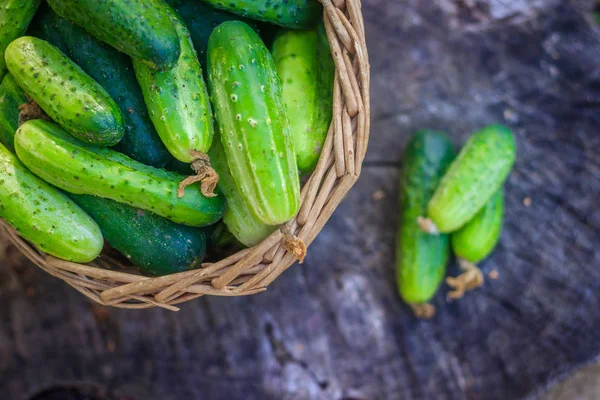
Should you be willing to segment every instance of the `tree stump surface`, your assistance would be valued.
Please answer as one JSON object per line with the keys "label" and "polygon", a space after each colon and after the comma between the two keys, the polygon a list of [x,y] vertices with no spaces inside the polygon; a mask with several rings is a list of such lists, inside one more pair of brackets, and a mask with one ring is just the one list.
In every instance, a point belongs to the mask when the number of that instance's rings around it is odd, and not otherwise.
{"label": "tree stump surface", "polygon": [[[72,288],[22,260],[11,250],[0,263],[0,396],[8,400],[94,399],[162,400],[195,399],[330,399],[334,400],[399,399],[515,399],[535,397],[575,369],[599,357],[600,296],[600,31],[589,18],[593,1],[529,0],[366,0],[363,5],[372,65],[372,140],[362,177],[311,248],[305,264],[292,267],[262,295],[240,298],[201,298],[183,306],[179,314],[157,309],[138,311],[109,309],[94,305]],[[438,312],[432,321],[418,321],[397,296],[394,277],[394,247],[397,224],[398,178],[405,144],[413,131],[426,128],[446,130],[460,146],[472,132],[490,123],[504,123],[514,129],[518,143],[518,162],[506,185],[507,217],[501,243],[491,258],[481,264],[486,274],[496,269],[500,276],[458,302],[447,303],[444,288],[434,302]],[[458,274],[456,265],[448,273]]]}

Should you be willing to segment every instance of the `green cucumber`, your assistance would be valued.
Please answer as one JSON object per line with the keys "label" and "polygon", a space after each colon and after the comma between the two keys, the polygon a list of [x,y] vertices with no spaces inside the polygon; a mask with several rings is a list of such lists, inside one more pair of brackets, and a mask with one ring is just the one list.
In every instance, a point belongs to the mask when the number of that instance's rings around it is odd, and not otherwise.
{"label": "green cucumber", "polygon": [[503,184],[507,178],[514,164],[516,156],[515,141],[513,134],[508,128],[500,125],[493,125],[485,128],[472,136],[467,142],[441,182],[428,206],[427,213],[428,218],[434,225],[430,231],[435,232],[449,233],[457,230],[467,223],[488,201],[492,196]]}
{"label": "green cucumber", "polygon": [[134,69],[153,123],[167,149],[179,161],[190,163],[196,158],[192,152],[207,153],[212,143],[214,133],[212,113],[207,90],[202,73],[201,67],[187,29],[176,13],[165,4],[164,7],[172,20],[180,39],[181,54],[178,60],[170,70],[160,71],[150,68],[144,63],[134,59]]}
{"label": "green cucumber", "polygon": [[25,34],[26,31],[42,0],[0,0],[0,81],[7,71],[6,67],[4,54],[7,47],[12,41]]}
{"label": "green cucumber", "polygon": [[264,224],[257,218],[251,212],[241,196],[230,172],[228,163],[223,146],[219,138],[217,137],[209,153],[212,166],[219,175],[219,180],[218,187],[220,188],[227,200],[228,206],[223,218],[225,224],[229,230],[241,244],[247,247],[251,247],[257,245],[274,231],[277,227]]}
{"label": "green cucumber", "polygon": [[86,195],[77,195],[71,194],[68,196],[85,211],[98,223],[107,242],[126,257],[144,273],[155,276],[165,275],[185,271],[196,268],[202,261],[206,252],[206,237],[203,229],[180,225],[152,213],[107,199]]}
{"label": "green cucumber", "polygon": [[107,92],[78,66],[55,47],[46,41],[32,37],[21,37],[10,44],[6,51],[6,61],[10,72],[15,80],[44,111],[54,120],[60,124],[74,136],[86,142],[104,146],[113,146],[123,138],[124,132],[123,118],[117,105]]}
{"label": "green cucumber", "polygon": [[417,220],[426,210],[428,203],[443,175],[455,157],[454,147],[448,137],[443,133],[432,131],[420,131],[412,137],[405,151],[404,158],[404,167],[401,176],[400,198],[401,204],[401,218],[397,238],[397,283],[399,292],[403,300],[415,308],[428,302],[436,293],[444,277],[450,253],[449,235],[430,235],[420,230]]}
{"label": "green cucumber", "polygon": [[335,67],[328,41],[323,39],[324,28],[322,24],[318,29],[299,31],[283,31],[276,37],[272,51],[277,70],[282,82],[283,98],[287,108],[299,170],[303,173],[311,173],[316,166],[332,120],[333,100],[333,84],[335,73]]}
{"label": "green cucumber", "polygon": [[14,152],[14,136],[18,127],[19,113],[19,106],[27,102],[25,94],[15,81],[11,74],[6,74],[0,85],[0,143],[7,147],[10,151]]}
{"label": "green cucumber", "polygon": [[300,203],[299,177],[289,124],[282,98],[280,81],[271,54],[253,29],[243,22],[231,21],[218,26],[211,36],[208,49],[209,57],[209,81],[221,138],[233,178],[245,203],[264,224],[277,225],[292,219],[297,213]]}
{"label": "green cucumber", "polygon": [[97,224],[82,210],[63,194],[31,173],[6,147],[0,144],[0,217],[17,231],[21,237],[31,242],[42,251],[55,257],[74,262],[85,263],[93,261],[101,252],[104,242],[101,232]]}
{"label": "green cucumber", "polygon": [[116,151],[83,143],[70,136],[57,125],[41,120],[32,120],[23,124],[16,133],[15,146],[18,156],[31,171],[54,186],[74,194],[88,194],[110,199],[152,212],[180,224],[199,227],[211,224],[219,220],[224,213],[225,202],[222,196],[207,198],[202,195],[198,187],[188,187],[183,198],[178,198],[178,189],[180,182],[186,177],[141,164]]}
{"label": "green cucumber", "polygon": [[226,10],[244,17],[267,22],[289,28],[299,29],[312,27],[316,24],[323,11],[321,4],[316,0],[208,0],[202,0],[206,3],[216,8]]}
{"label": "green cucumber", "polygon": [[161,69],[168,69],[178,60],[180,52],[178,35],[165,8],[162,0],[66,0],[48,0],[48,3],[58,15],[85,29],[98,39],[114,47],[118,50],[134,58],[143,60],[151,66]]}
{"label": "green cucumber", "polygon": [[504,202],[503,189],[499,189],[480,211],[465,225],[459,230],[451,234],[452,247],[456,256],[471,263],[477,263],[488,257],[496,246],[500,238],[503,223],[504,209]]}
{"label": "green cucumber", "polygon": [[40,37],[59,47],[88,74],[102,86],[116,102],[124,119],[125,129],[125,134],[123,138],[114,148],[135,160],[147,165],[158,167],[164,167],[172,158],[170,154],[162,142],[149,117],[140,88],[136,80],[131,59],[127,56],[111,47],[102,43],[74,24],[60,17],[48,7],[44,14],[37,18],[35,24],[40,27]]}

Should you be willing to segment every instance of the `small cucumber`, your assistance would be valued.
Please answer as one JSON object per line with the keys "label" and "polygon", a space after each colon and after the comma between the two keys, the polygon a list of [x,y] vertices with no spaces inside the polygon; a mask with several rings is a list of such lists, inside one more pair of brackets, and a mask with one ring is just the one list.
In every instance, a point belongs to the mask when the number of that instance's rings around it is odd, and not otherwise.
{"label": "small cucumber", "polygon": [[335,65],[332,58],[328,40],[323,40],[324,28],[322,23],[318,29],[299,31],[284,31],[276,37],[272,51],[278,74],[282,81],[283,99],[286,105],[299,169],[302,173],[311,173],[316,166],[332,120],[333,98],[333,85],[335,73]]}
{"label": "small cucumber", "polygon": [[459,230],[451,234],[452,247],[456,256],[471,263],[478,263],[487,257],[493,250],[496,246],[500,238],[503,223],[504,209],[504,204],[503,189],[499,189],[480,211],[465,225]]}
{"label": "small cucumber", "polygon": [[221,138],[233,178],[245,203],[264,224],[277,225],[292,219],[297,213],[300,203],[299,177],[289,124],[282,98],[280,83],[271,54],[253,29],[241,21],[226,22],[215,29],[209,41],[209,81]]}
{"label": "small cucumber", "polygon": [[208,0],[204,0],[204,2],[216,8],[226,10],[244,17],[271,23],[285,27],[299,29],[312,27],[316,24],[323,11],[321,4],[316,0]]}
{"label": "small cucumber", "polygon": [[450,253],[449,235],[429,235],[420,229],[417,222],[418,217],[426,211],[428,203],[443,175],[455,157],[454,147],[448,137],[443,133],[432,131],[420,131],[412,137],[404,153],[404,166],[400,182],[401,218],[397,238],[397,283],[399,292],[404,301],[413,306],[415,310],[419,309],[435,295],[444,277]]}
{"label": "small cucumber", "polygon": [[0,81],[7,71],[6,67],[4,54],[7,47],[12,41],[25,34],[26,31],[42,0],[0,0]]}
{"label": "small cucumber", "polygon": [[497,190],[502,186],[509,174],[514,164],[516,156],[515,141],[513,134],[508,128],[500,125],[494,125],[485,128],[471,137],[467,142],[441,182],[428,206],[427,215],[430,220],[435,226],[433,230],[444,233],[449,233],[457,230],[467,223],[488,201]]}
{"label": "small cucumber", "polygon": [[46,41],[32,37],[21,37],[10,44],[6,51],[6,63],[15,80],[50,117],[60,124],[74,136],[86,142],[104,146],[114,146],[124,137],[124,124],[122,116],[117,105],[107,92],[78,66],[55,47]]}
{"label": "small cucumber", "polygon": [[88,194],[110,199],[149,211],[180,224],[200,227],[214,223],[222,217],[225,207],[223,196],[207,198],[202,195],[198,187],[189,187],[183,198],[178,198],[179,183],[186,177],[144,165],[110,149],[85,144],[71,137],[57,125],[41,120],[32,120],[23,124],[17,131],[15,139],[15,146],[18,156],[31,171],[48,182],[66,191],[76,194]]}
{"label": "small cucumber", "polygon": [[140,59],[159,69],[168,69],[178,60],[180,52],[178,35],[165,8],[162,0],[66,0],[48,0],[48,3],[58,15],[85,29],[98,39],[114,47],[118,50],[134,58]]}
{"label": "small cucumber", "polygon": [[31,173],[7,148],[0,144],[0,217],[17,231],[21,237],[31,242],[42,251],[55,257],[74,262],[85,263],[93,261],[101,252],[104,242],[101,232],[97,224],[82,210],[63,194]]}
{"label": "small cucumber", "polygon": [[0,142],[12,152],[14,152],[14,136],[18,127],[19,113],[19,106],[27,102],[27,98],[22,90],[16,83],[11,74],[6,74],[0,85]]}
{"label": "small cucumber", "polygon": [[277,227],[267,225],[263,223],[254,216],[245,203],[241,196],[230,172],[224,149],[218,135],[209,153],[212,166],[219,175],[219,180],[218,187],[220,188],[227,200],[228,206],[223,219],[227,227],[237,240],[245,246],[250,247],[257,245],[274,231]]}
{"label": "small cucumber", "polygon": [[107,199],[93,196],[68,194],[70,198],[92,217],[99,225],[105,238],[111,246],[120,252],[144,273],[154,276],[166,275],[196,268],[203,260],[206,250],[206,236],[202,229],[180,225],[152,213]]}
{"label": "small cucumber", "polygon": [[144,63],[134,59],[134,69],[153,123],[163,142],[172,155],[180,161],[190,163],[195,159],[193,151],[207,153],[212,143],[214,133],[212,113],[207,90],[202,73],[201,67],[187,29],[176,13],[165,4],[164,6],[172,20],[180,39],[180,45],[181,51],[179,59],[171,70],[161,71],[150,68]]}

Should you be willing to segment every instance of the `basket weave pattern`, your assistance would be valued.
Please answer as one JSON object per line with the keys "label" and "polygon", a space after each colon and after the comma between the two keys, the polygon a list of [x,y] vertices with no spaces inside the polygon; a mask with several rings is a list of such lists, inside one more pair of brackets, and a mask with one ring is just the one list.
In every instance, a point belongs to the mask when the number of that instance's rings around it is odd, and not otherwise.
{"label": "basket weave pattern", "polygon": [[43,270],[64,281],[89,298],[103,305],[135,309],[159,306],[174,311],[179,309],[174,305],[205,295],[231,296],[252,295],[262,291],[297,260],[297,255],[287,248],[284,237],[291,233],[304,242],[307,247],[311,244],[360,175],[368,144],[370,124],[370,72],[360,0],[320,0],[324,7],[325,25],[337,71],[334,86],[334,101],[333,120],[317,167],[302,189],[300,211],[296,218],[272,234],[260,244],[252,248],[243,250],[216,263],[205,263],[199,269],[156,278],[151,278],[133,273],[115,271],[114,267],[117,262],[104,255],[92,263],[83,265],[56,259],[41,252],[22,239],[10,226],[0,219],[0,230],[22,253]]}

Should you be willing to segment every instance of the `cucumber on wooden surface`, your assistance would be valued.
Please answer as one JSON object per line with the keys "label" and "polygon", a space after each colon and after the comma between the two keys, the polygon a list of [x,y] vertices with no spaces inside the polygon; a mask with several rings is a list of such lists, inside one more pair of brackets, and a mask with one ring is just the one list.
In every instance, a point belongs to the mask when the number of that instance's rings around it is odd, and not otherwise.
{"label": "cucumber on wooden surface", "polygon": [[0,81],[6,72],[6,67],[4,55],[5,50],[12,41],[25,34],[28,27],[40,4],[41,0],[0,0]]}
{"label": "cucumber on wooden surface", "polygon": [[514,136],[507,127],[499,125],[493,125],[485,128],[472,136],[467,142],[441,182],[428,206],[427,216],[434,226],[429,226],[429,231],[436,232],[449,233],[457,230],[467,223],[488,201],[492,196],[503,184],[507,178],[514,164],[516,156],[516,149]]}
{"label": "cucumber on wooden surface", "polygon": [[503,189],[499,189],[476,215],[465,225],[459,230],[451,234],[452,247],[456,256],[471,263],[478,263],[489,256],[496,246],[500,238],[503,223],[504,211],[504,198]]}
{"label": "cucumber on wooden surface", "polygon": [[225,224],[229,230],[239,242],[248,247],[256,245],[262,241],[274,231],[277,227],[264,224],[253,214],[246,204],[241,196],[230,172],[229,167],[223,146],[218,135],[209,153],[212,166],[219,175],[219,181],[218,186],[226,197],[228,206],[223,218]]}
{"label": "cucumber on wooden surface", "polygon": [[178,198],[178,187],[184,176],[141,164],[116,151],[83,143],[70,136],[56,124],[40,120],[32,120],[23,124],[17,131],[15,139],[15,146],[18,156],[31,171],[54,186],[74,194],[88,194],[110,199],[152,212],[180,224],[200,227],[212,224],[221,218],[225,210],[225,199],[220,195],[210,198],[204,197],[197,186],[187,188],[183,198]]}
{"label": "cucumber on wooden surface", "polygon": [[218,26],[211,36],[208,49],[209,57],[209,82],[221,139],[234,180],[245,203],[264,224],[277,225],[292,219],[297,213],[300,203],[300,186],[297,166],[288,119],[283,102],[280,83],[271,54],[253,29],[243,22],[231,21]]}
{"label": "cucumber on wooden surface", "polygon": [[201,67],[187,29],[176,13],[165,4],[164,8],[170,17],[179,37],[181,51],[179,59],[171,69],[163,71],[157,70],[138,60],[134,59],[134,69],[144,97],[151,119],[163,142],[171,154],[180,161],[190,163],[197,158],[192,152],[207,153],[212,143],[214,132],[212,112],[208,94]]}
{"label": "cucumber on wooden surface", "polygon": [[94,80],[57,48],[44,40],[32,37],[21,37],[10,44],[6,51],[6,60],[8,69],[15,80],[36,103],[54,120],[79,139],[86,142],[104,146],[114,146],[124,137],[124,124],[122,115],[116,103],[99,83]]}
{"label": "cucumber on wooden surface", "polygon": [[19,113],[19,106],[27,102],[26,95],[13,79],[12,75],[6,73],[0,85],[0,142],[11,151],[14,152],[14,136],[18,127]]}
{"label": "cucumber on wooden surface", "polygon": [[[397,237],[397,250],[396,273],[398,290],[403,300],[412,306],[418,314],[429,309],[424,305],[435,295],[444,277],[450,254],[449,236],[443,234],[435,236],[422,231],[416,221],[426,211],[428,203],[440,180],[455,157],[454,147],[449,138],[443,133],[432,131],[420,131],[412,137],[405,151],[403,160],[404,164],[400,184],[401,217]],[[429,315],[420,314],[423,318]]]}
{"label": "cucumber on wooden surface", "polygon": [[70,198],[92,217],[99,225],[104,237],[111,246],[120,252],[142,271],[148,275],[157,276],[181,272],[196,268],[203,260],[206,250],[206,237],[203,229],[180,225],[152,213],[107,199],[93,196],[69,194]]}
{"label": "cucumber on wooden surface", "polygon": [[282,31],[275,39],[272,51],[278,74],[282,81],[283,99],[286,104],[299,170],[304,173],[311,173],[316,166],[332,120],[333,98],[333,85],[335,73],[335,66],[327,40],[322,23],[318,29],[297,31]]}
{"label": "cucumber on wooden surface", "polygon": [[180,52],[178,35],[166,10],[162,0],[48,0],[48,3],[58,15],[71,21],[88,31],[98,39],[114,47],[118,50],[132,57],[143,60],[152,66],[162,69],[168,69],[178,60]]}
{"label": "cucumber on wooden surface", "polygon": [[0,144],[0,217],[17,231],[21,237],[29,241],[45,253],[69,261],[84,263],[93,261],[100,253],[103,247],[104,241],[99,227],[89,216],[62,193],[31,173],[6,147]]}

